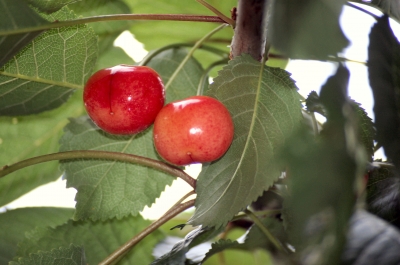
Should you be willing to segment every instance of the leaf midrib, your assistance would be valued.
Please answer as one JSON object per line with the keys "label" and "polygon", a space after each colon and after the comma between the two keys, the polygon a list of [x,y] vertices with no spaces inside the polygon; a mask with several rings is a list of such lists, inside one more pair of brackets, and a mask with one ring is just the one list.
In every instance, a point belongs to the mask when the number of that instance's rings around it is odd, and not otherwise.
{"label": "leaf midrib", "polygon": [[26,80],[31,82],[35,82],[45,84],[57,86],[59,87],[63,87],[71,89],[83,89],[83,85],[80,85],[66,82],[62,82],[46,79],[41,78],[37,77],[33,77],[19,74],[13,74],[2,71],[0,71],[0,75],[11,77],[19,79]]}

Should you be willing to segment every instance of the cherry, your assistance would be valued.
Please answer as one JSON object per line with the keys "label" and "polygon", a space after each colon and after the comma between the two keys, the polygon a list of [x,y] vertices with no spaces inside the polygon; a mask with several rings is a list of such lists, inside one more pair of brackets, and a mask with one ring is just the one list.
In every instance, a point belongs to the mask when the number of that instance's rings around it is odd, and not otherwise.
{"label": "cherry", "polygon": [[158,114],[154,123],[153,137],[155,147],[160,156],[168,162],[177,165],[186,165],[199,162],[201,163],[214,161],[220,158],[227,150],[232,142],[234,131],[234,127],[232,119],[228,110],[221,102],[211,97],[205,96],[195,96],[182,100],[173,102],[164,106]]}
{"label": "cherry", "polygon": [[158,113],[164,105],[165,97],[164,85],[158,74],[151,68],[144,66],[119,65],[114,67],[99,70],[91,76],[84,87],[83,100],[88,114],[95,124],[106,132],[113,134],[135,134],[144,130],[150,126],[154,121]]}

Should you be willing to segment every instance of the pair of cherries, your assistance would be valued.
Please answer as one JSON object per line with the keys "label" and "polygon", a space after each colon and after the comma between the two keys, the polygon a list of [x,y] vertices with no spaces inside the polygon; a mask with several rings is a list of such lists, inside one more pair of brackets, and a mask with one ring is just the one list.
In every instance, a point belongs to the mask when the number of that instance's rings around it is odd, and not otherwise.
{"label": "pair of cherries", "polygon": [[164,105],[165,95],[164,85],[158,73],[149,67],[143,66],[118,65],[114,67],[100,70],[93,74],[85,85],[83,97],[86,110],[93,122],[105,132],[122,135],[136,134],[144,130],[154,123],[153,134],[154,145],[160,156],[168,162],[179,166],[188,164],[209,162],[219,159],[227,150],[232,142],[234,129],[232,119],[228,110],[220,101],[208,96],[194,96]]}

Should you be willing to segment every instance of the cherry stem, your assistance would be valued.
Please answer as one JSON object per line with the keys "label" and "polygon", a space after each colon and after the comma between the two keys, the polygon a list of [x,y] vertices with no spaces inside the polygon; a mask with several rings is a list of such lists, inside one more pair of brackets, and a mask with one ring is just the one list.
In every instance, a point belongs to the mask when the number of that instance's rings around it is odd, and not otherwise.
{"label": "cherry stem", "polygon": [[[147,65],[153,58],[164,51],[171,49],[185,47],[193,47],[193,44],[189,43],[174,43],[176,44],[171,44],[149,52],[138,65],[143,66]],[[218,55],[224,58],[227,57],[227,52],[224,51],[210,46],[202,45],[199,48]]]}
{"label": "cherry stem", "polygon": [[39,156],[20,161],[9,166],[7,165],[0,169],[0,178],[20,169],[33,165],[45,162],[57,160],[86,159],[95,159],[112,160],[137,164],[144,166],[150,167],[184,180],[187,183],[195,190],[196,184],[196,180],[179,168],[169,165],[163,162],[145,157],[117,152],[100,151],[92,150],[76,150],[72,151],[61,152]]}
{"label": "cherry stem", "polygon": [[195,44],[190,50],[186,56],[171,76],[168,81],[165,85],[165,90],[169,89],[168,88],[175,79],[178,74],[186,63],[192,56],[195,51],[207,40],[214,34],[222,29],[228,25],[226,24],[222,24],[207,34],[205,36],[195,43]]}
{"label": "cherry stem", "polygon": [[50,29],[78,25],[88,23],[109,21],[128,20],[152,20],[175,21],[204,22],[226,23],[224,20],[217,16],[192,15],[184,14],[115,14],[113,15],[103,15],[77,19],[64,21],[59,21],[51,23],[36,26],[32,27],[21,28],[12,30],[0,31],[0,36],[18,34],[25,33],[29,32],[42,31]]}
{"label": "cherry stem", "polygon": [[221,65],[226,65],[228,62],[228,58],[218,61],[215,62],[210,65],[204,70],[199,83],[196,95],[203,95],[204,93],[204,88],[205,84],[208,79],[208,75],[211,70],[215,67]]}
{"label": "cherry stem", "polygon": [[123,257],[129,251],[139,242],[147,236],[153,232],[168,221],[180,213],[191,207],[195,205],[195,200],[191,200],[184,203],[179,204],[174,206],[169,210],[160,218],[154,222],[149,226],[143,230],[138,234],[115,251],[102,261],[98,265],[108,265],[112,264]]}

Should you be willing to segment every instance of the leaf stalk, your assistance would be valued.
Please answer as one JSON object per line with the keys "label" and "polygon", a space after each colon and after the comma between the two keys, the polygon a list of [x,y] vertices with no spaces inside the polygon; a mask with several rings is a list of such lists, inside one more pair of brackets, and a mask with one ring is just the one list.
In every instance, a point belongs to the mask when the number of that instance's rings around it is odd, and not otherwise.
{"label": "leaf stalk", "polygon": [[72,26],[89,23],[98,22],[112,21],[125,20],[152,20],[175,21],[202,22],[227,23],[223,20],[217,16],[192,15],[184,14],[116,14],[112,15],[103,15],[77,19],[64,21],[59,21],[51,23],[36,26],[32,27],[21,28],[12,30],[0,31],[0,36],[11,35],[31,32],[49,30],[49,29],[65,27]]}

